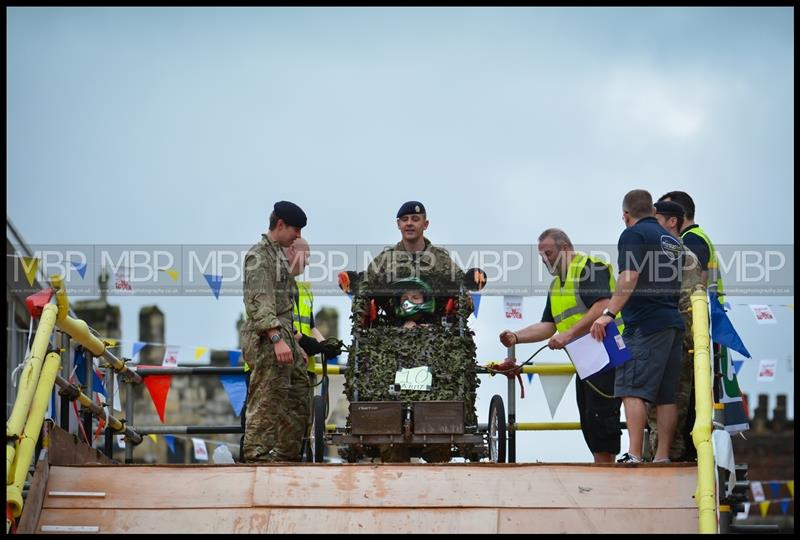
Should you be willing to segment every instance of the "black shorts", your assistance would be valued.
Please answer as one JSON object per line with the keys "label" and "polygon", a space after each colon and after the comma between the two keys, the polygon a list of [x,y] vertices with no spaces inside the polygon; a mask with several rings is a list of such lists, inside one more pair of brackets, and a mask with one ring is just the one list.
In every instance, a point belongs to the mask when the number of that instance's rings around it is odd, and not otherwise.
{"label": "black shorts", "polygon": [[605,397],[598,392],[608,395],[614,396],[614,387],[615,373],[613,369],[608,371],[595,374],[582,381],[576,374],[576,396],[582,432],[587,445],[592,453],[605,452],[615,454],[620,453],[620,439],[622,433],[620,427],[620,411],[621,399]]}
{"label": "black shorts", "polygon": [[632,358],[616,368],[615,395],[619,397],[636,397],[657,405],[676,403],[676,393],[680,375],[684,329],[667,328],[644,336],[638,328],[631,333],[626,332],[623,336]]}

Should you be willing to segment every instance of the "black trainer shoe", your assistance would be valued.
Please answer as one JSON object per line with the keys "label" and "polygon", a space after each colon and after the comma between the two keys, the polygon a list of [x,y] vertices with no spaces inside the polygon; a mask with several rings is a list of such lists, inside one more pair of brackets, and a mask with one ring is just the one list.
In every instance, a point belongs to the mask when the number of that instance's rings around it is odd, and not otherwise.
{"label": "black trainer shoe", "polygon": [[626,453],[621,456],[617,461],[617,463],[643,463],[643,459],[626,452]]}

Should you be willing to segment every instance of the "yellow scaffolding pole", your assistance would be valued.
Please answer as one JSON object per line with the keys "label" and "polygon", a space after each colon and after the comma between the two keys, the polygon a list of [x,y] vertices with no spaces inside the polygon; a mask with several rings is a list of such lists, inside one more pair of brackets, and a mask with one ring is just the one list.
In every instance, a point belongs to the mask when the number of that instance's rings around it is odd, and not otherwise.
{"label": "yellow scaffolding pole", "polygon": [[716,466],[711,437],[713,426],[713,409],[712,366],[711,362],[708,305],[708,298],[705,289],[700,288],[691,295],[692,315],[692,326],[694,345],[694,368],[696,416],[692,431],[692,438],[697,451],[697,485],[695,497],[698,508],[698,532],[714,534],[718,532],[716,487]]}

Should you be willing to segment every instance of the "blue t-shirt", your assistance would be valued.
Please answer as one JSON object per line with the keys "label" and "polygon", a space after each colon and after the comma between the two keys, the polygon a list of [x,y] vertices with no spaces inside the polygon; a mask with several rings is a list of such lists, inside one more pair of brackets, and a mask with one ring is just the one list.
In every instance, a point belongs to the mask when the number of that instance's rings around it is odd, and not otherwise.
{"label": "blue t-shirt", "polygon": [[621,233],[618,243],[618,264],[619,272],[630,270],[639,272],[639,276],[635,289],[622,309],[626,335],[639,328],[643,334],[650,334],[666,328],[685,328],[678,307],[680,291],[683,247],[680,242],[659,225],[655,217],[645,217]]}

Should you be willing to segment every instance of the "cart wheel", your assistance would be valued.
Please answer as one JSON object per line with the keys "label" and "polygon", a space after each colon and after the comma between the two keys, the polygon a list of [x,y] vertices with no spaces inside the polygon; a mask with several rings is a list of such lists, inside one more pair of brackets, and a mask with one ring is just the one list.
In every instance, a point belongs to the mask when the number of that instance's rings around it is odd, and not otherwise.
{"label": "cart wheel", "polygon": [[313,398],[313,422],[311,438],[313,449],[314,462],[320,463],[324,462],[325,442],[326,401],[324,396],[318,395]]}
{"label": "cart wheel", "polygon": [[503,400],[500,395],[494,395],[491,400],[489,410],[488,433],[489,456],[490,462],[502,463],[506,463],[506,443],[507,439],[505,410]]}

